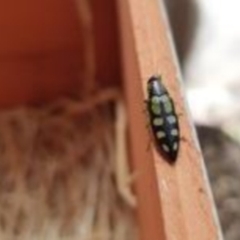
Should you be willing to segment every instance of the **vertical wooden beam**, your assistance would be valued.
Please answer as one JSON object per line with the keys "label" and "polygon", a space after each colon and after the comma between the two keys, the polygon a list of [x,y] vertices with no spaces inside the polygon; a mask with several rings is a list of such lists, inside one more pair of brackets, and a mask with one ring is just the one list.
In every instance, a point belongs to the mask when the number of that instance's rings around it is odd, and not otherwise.
{"label": "vertical wooden beam", "polygon": [[106,86],[113,85],[120,82],[121,77],[120,60],[120,55],[118,29],[116,13],[116,1],[108,0],[90,0],[92,8],[93,16],[93,23],[95,44],[96,66],[96,78],[102,87]]}
{"label": "vertical wooden beam", "polygon": [[161,207],[158,194],[158,189],[153,161],[151,154],[147,149],[147,144],[149,140],[146,129],[145,130],[146,123],[143,112],[144,108],[143,95],[141,83],[140,79],[141,79],[137,53],[134,39],[132,19],[129,10],[129,3],[124,0],[118,0],[119,5],[118,7],[119,11],[121,34],[123,67],[124,73],[124,81],[126,98],[128,109],[128,117],[130,126],[131,148],[131,153],[133,168],[137,176],[135,184],[135,189],[137,197],[139,226],[140,232],[140,239],[146,240],[149,239],[153,240],[166,239],[163,223]]}
{"label": "vertical wooden beam", "polygon": [[[175,81],[179,78],[176,65],[173,59],[173,55],[168,36],[169,31],[163,16],[163,9],[161,9],[157,0],[118,0],[120,21],[126,98],[128,108],[130,128],[132,161],[137,175],[135,186],[138,202],[139,221],[141,230],[141,239],[146,240],[172,239],[183,240],[208,240],[221,239],[221,233],[214,213],[215,209],[210,192],[201,154],[194,138],[194,132],[185,106],[179,81]],[[180,124],[181,134],[186,140],[181,142],[180,151],[179,156],[175,165],[169,165],[160,154],[156,152],[153,145],[151,151],[146,151],[149,140],[149,133],[146,127],[147,117],[143,111],[144,107],[144,101],[146,94],[146,83],[148,78],[152,75],[157,73],[162,75],[164,83],[168,88],[177,108],[177,112],[183,114],[180,117]]]}

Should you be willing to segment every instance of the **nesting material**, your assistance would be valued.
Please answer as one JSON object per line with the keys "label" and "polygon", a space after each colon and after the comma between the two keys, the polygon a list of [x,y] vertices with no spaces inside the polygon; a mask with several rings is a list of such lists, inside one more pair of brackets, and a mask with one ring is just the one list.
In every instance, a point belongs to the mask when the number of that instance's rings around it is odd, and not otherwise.
{"label": "nesting material", "polygon": [[[49,240],[67,239],[96,240],[132,240],[137,239],[137,232],[133,208],[118,193],[116,172],[113,167],[116,159],[115,132],[115,120],[114,112],[115,104],[107,102],[99,105],[92,103],[81,103],[69,100],[64,100],[47,107],[38,108],[22,108],[0,112],[0,239]],[[99,97],[98,101],[104,102],[104,97]]]}

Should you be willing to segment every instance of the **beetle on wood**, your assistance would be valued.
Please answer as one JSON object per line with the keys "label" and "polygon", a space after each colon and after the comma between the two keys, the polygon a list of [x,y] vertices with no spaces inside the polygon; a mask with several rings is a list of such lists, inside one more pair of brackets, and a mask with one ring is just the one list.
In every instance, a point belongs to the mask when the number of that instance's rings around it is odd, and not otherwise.
{"label": "beetle on wood", "polygon": [[157,149],[159,151],[165,155],[166,160],[173,164],[176,161],[178,153],[180,139],[179,124],[177,115],[175,111],[175,107],[173,101],[165,87],[162,82],[161,77],[156,75],[151,77],[148,81],[147,86],[148,93],[147,106],[149,116],[150,120],[150,124]]}

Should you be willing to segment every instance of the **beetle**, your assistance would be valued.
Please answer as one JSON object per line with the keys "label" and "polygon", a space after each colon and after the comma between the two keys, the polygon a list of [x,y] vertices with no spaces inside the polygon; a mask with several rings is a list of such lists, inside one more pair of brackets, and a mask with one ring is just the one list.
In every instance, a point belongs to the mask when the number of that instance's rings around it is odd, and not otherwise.
{"label": "beetle", "polygon": [[179,121],[176,113],[174,103],[165,86],[163,85],[161,75],[155,75],[150,77],[147,83],[147,87],[148,99],[146,100],[148,113],[150,122],[150,125],[155,142],[156,147],[159,152],[163,153],[163,154],[168,162],[173,163],[176,161],[178,154],[180,139]]}

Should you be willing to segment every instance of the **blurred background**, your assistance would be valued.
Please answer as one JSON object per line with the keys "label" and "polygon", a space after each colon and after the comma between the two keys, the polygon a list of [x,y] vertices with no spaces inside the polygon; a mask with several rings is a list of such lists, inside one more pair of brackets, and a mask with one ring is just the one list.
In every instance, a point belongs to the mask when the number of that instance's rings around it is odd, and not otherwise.
{"label": "blurred background", "polygon": [[240,60],[240,17],[239,12],[240,2],[233,0],[165,0],[165,3],[181,68],[183,75],[189,107],[196,126],[199,138],[207,168],[210,181],[224,235],[226,240],[240,240],[240,235],[240,145],[240,106],[239,102],[240,98],[240,70],[239,66]]}
{"label": "blurred background", "polygon": [[[101,1],[40,0],[36,1],[24,0],[20,1],[0,1],[0,105],[1,109],[0,122],[0,239],[25,239],[54,239],[79,239],[84,233],[88,236],[84,239],[110,239],[110,236],[120,236],[123,240],[137,238],[137,227],[134,209],[117,191],[117,168],[114,163],[117,152],[112,145],[116,141],[115,124],[118,115],[113,113],[113,105],[118,95],[121,74],[116,12],[114,6],[114,1],[108,0],[106,5]],[[240,27],[239,0],[164,0],[168,14],[186,90],[189,105],[198,133],[224,235],[226,240],[240,240],[240,158],[240,102],[240,69],[237,64],[240,60]],[[55,101],[63,96],[69,99],[64,101]],[[84,225],[79,231],[79,223]],[[107,52],[104,46],[108,46]]]}

